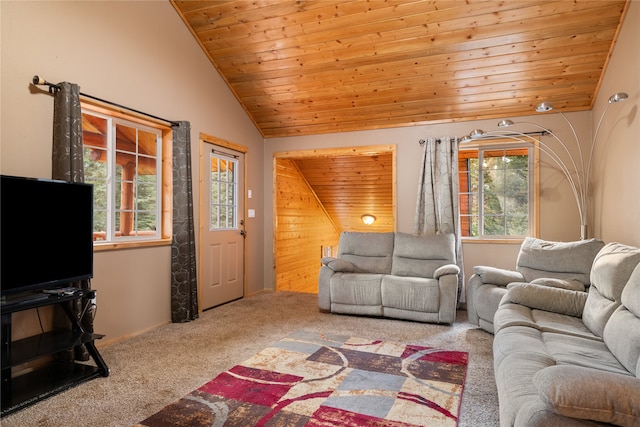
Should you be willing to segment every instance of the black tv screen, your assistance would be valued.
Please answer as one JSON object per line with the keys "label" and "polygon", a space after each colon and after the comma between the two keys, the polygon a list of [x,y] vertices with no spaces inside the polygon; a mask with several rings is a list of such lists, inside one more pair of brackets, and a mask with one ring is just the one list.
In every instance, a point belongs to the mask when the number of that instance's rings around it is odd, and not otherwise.
{"label": "black tv screen", "polygon": [[67,286],[73,282],[93,278],[93,186],[89,184],[8,176],[2,175],[0,179],[0,284],[2,296],[29,291]]}

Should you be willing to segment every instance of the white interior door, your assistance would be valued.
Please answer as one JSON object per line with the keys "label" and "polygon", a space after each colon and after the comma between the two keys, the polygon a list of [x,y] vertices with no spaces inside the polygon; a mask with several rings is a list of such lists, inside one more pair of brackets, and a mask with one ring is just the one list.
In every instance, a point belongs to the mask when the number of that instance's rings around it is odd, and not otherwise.
{"label": "white interior door", "polygon": [[204,142],[203,171],[203,199],[200,204],[203,224],[201,243],[201,300],[203,309],[214,307],[236,299],[242,298],[244,294],[244,240],[245,236],[244,199],[244,154],[227,148]]}

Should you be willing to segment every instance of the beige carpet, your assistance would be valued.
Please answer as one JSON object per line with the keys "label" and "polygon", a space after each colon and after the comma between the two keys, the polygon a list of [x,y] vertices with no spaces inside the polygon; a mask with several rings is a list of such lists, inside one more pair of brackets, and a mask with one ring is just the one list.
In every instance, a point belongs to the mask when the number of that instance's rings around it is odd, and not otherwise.
{"label": "beige carpet", "polygon": [[469,365],[461,409],[460,426],[495,426],[499,425],[497,395],[493,372],[492,347],[493,336],[467,323],[465,311],[459,311],[456,323],[452,326],[320,313],[317,308],[317,295],[284,292],[280,293],[266,293],[234,302],[205,312],[196,321],[184,324],[169,324],[139,336],[102,348],[101,352],[111,371],[110,377],[93,380],[2,419],[1,426],[48,426],[123,426],[130,427],[205,383],[218,374],[247,359],[264,348],[299,329],[426,345],[445,349],[469,352]]}

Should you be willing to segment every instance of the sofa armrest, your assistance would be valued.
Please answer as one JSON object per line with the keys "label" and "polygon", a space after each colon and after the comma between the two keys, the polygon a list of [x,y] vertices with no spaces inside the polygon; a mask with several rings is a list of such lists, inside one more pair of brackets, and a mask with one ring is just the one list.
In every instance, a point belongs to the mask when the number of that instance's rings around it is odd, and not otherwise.
{"label": "sofa armrest", "polygon": [[492,284],[500,286],[505,286],[513,282],[522,282],[525,280],[523,275],[516,271],[486,266],[474,266],[473,269],[474,273],[481,278],[483,283]]}
{"label": "sofa armrest", "polygon": [[321,261],[324,266],[326,266],[335,272],[344,272],[348,273],[353,272],[357,272],[358,268],[352,263],[348,261],[340,259],[329,257],[324,257]]}
{"label": "sofa armrest", "polygon": [[620,426],[638,426],[640,418],[640,378],[582,367],[562,365],[546,367],[534,374],[532,380],[541,399],[549,409],[557,414],[568,417],[614,424]]}
{"label": "sofa armrest", "polygon": [[499,305],[511,303],[522,305],[530,308],[567,315],[581,318],[588,294],[586,292],[569,290],[528,283],[521,283],[517,282],[507,285],[507,293],[503,298]]}
{"label": "sofa armrest", "polygon": [[338,259],[334,257],[326,256],[328,257],[323,257],[321,260],[321,264],[323,265],[327,265],[332,261]]}
{"label": "sofa armrest", "polygon": [[457,265],[453,264],[448,264],[442,266],[438,268],[434,271],[434,279],[438,279],[442,276],[452,274],[452,275],[456,275],[460,273],[460,269]]}

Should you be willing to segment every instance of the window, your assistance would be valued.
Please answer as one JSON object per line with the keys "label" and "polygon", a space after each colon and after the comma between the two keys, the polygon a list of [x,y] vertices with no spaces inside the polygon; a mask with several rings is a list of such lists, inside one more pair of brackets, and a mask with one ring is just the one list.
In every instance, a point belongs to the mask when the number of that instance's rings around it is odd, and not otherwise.
{"label": "window", "polygon": [[484,144],[473,147],[459,149],[460,215],[461,233],[462,237],[479,238],[514,238],[535,235],[533,184],[534,169],[533,164],[533,147],[528,143],[512,144]]}
{"label": "window", "polygon": [[171,128],[118,112],[83,104],[82,117],[85,182],[94,184],[94,241],[97,247],[105,244],[120,247],[149,242],[161,242],[170,236],[170,194],[163,194],[163,188],[171,188],[170,155],[166,145],[170,145]]}
{"label": "window", "polygon": [[229,158],[222,155],[217,155],[213,152],[211,152],[210,162],[211,166],[210,180],[211,196],[211,215],[209,227],[211,231],[237,228],[237,211],[238,207],[237,202],[238,184],[237,180],[238,160]]}

